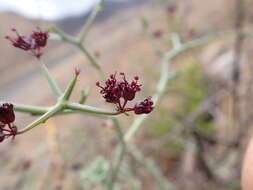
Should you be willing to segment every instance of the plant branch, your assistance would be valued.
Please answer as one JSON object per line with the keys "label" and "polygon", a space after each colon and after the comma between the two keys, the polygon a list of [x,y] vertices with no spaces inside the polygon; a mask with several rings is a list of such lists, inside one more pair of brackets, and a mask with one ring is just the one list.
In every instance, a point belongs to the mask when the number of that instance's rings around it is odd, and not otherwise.
{"label": "plant branch", "polygon": [[91,55],[89,51],[85,48],[83,44],[79,43],[77,43],[76,46],[77,47],[79,48],[82,53],[83,53],[93,66],[99,73],[102,79],[105,79],[105,75],[101,68],[101,67],[97,61],[94,56]]}
{"label": "plant branch", "polygon": [[80,95],[79,105],[80,104],[84,104],[85,103],[88,96],[89,96],[90,90],[88,89],[84,90],[81,90]]}
{"label": "plant branch", "polygon": [[[50,107],[33,106],[30,105],[16,104],[14,102],[13,106],[14,104],[14,110],[18,112],[31,113],[29,114],[36,115],[41,115],[49,111]],[[1,101],[0,104],[3,104]]]}
{"label": "plant branch", "polygon": [[[185,43],[180,46],[175,47],[170,51],[164,54],[162,63],[160,79],[159,80],[156,91],[153,97],[153,100],[155,104],[157,103],[163,94],[165,92],[168,81],[173,77],[173,73],[169,71],[170,61],[171,61],[175,58],[181,53],[190,49],[206,44],[212,38],[208,37],[203,37],[198,39],[190,41]],[[130,141],[132,137],[139,128],[143,122],[147,117],[147,115],[142,115],[136,117],[133,122],[129,129],[126,133],[124,138],[126,142]]]}
{"label": "plant branch", "polygon": [[52,90],[56,96],[56,97],[60,97],[62,94],[62,92],[58,86],[54,78],[52,77],[44,63],[40,60],[39,61],[39,65],[41,70],[43,74],[46,78]]}
{"label": "plant branch", "polygon": [[77,81],[78,76],[80,72],[80,70],[76,69],[75,72],[75,76],[73,80],[72,78],[72,80],[68,86],[60,99],[64,101],[68,101],[72,93]]}
{"label": "plant branch", "polygon": [[66,108],[71,110],[80,112],[94,114],[99,115],[103,115],[112,116],[120,114],[120,112],[111,112],[98,108],[86,105],[84,105],[76,103],[66,103]]}
{"label": "plant branch", "polygon": [[88,33],[98,14],[101,12],[104,1],[105,0],[100,0],[100,1],[97,5],[93,10],[92,12],[83,26],[80,33],[79,34],[79,42],[81,43],[85,40]]}
{"label": "plant branch", "polygon": [[23,129],[19,130],[17,134],[22,134],[32,129],[42,123],[44,123],[51,117],[61,111],[62,111],[63,107],[63,105],[61,104],[56,104],[54,107],[50,108],[48,112],[47,112],[36,120]]}
{"label": "plant branch", "polygon": [[120,151],[116,153],[118,153],[118,155],[116,157],[115,166],[112,172],[112,174],[109,180],[108,186],[108,190],[113,190],[115,182],[116,182],[119,171],[125,154],[127,150],[127,148],[126,144],[124,140],[124,134],[120,125],[119,121],[115,118],[112,119],[112,120],[114,123],[114,128],[117,135],[119,139],[120,143]]}

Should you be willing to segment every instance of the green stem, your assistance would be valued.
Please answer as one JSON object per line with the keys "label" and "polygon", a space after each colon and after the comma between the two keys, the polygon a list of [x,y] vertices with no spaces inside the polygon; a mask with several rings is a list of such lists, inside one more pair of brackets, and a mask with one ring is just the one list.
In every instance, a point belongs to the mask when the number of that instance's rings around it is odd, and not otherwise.
{"label": "green stem", "polygon": [[60,36],[62,40],[70,44],[71,44],[79,49],[85,56],[90,62],[94,68],[98,71],[100,75],[103,80],[105,79],[105,75],[101,68],[101,67],[95,58],[90,53],[85,47],[80,40],[76,40],[74,37],[70,36],[58,28],[57,27],[53,27],[51,30],[51,31],[56,33]]}
{"label": "green stem", "polygon": [[124,140],[124,134],[120,125],[119,121],[115,118],[112,119],[112,120],[114,123],[115,128],[114,128],[119,139],[120,143],[120,152],[116,152],[118,153],[118,156],[116,156],[115,167],[112,172],[112,174],[109,180],[108,186],[108,190],[112,190],[114,189],[114,185],[117,179],[122,162],[125,154],[127,150],[127,148],[126,144]]}
{"label": "green stem", "polygon": [[43,74],[46,78],[52,90],[56,96],[56,97],[60,97],[62,94],[62,93],[55,80],[51,75],[48,70],[44,63],[40,60],[39,63],[40,68]]}
{"label": "green stem", "polygon": [[54,107],[50,108],[48,112],[47,112],[32,123],[28,125],[28,126],[23,129],[19,130],[17,134],[22,134],[32,129],[42,123],[45,123],[49,118],[63,110],[63,105],[61,104],[56,104]]}
{"label": "green stem", "polygon": [[93,66],[99,73],[103,80],[104,78],[105,80],[105,75],[101,68],[101,67],[97,61],[84,46],[85,45],[83,45],[80,43],[76,44],[76,45],[82,52],[90,62]]}
{"label": "green stem", "polygon": [[88,95],[89,97],[90,90],[88,89],[84,90],[81,90],[80,95],[79,105],[80,104],[84,104],[86,102]]}
{"label": "green stem", "polygon": [[[72,80],[69,84],[65,91],[60,99],[64,101],[68,101],[72,93],[77,81],[77,76],[78,78],[79,73],[76,72],[78,71],[76,71],[74,79],[72,79]],[[78,72],[80,72],[79,70]]]}
{"label": "green stem", "polygon": [[13,104],[14,106],[14,110],[18,112],[22,112],[29,113],[33,115],[41,115],[47,112],[48,110],[49,112],[50,107],[45,107],[35,106],[27,105],[17,104]]}
{"label": "green stem", "polygon": [[[158,83],[156,92],[153,96],[153,100],[155,104],[156,104],[163,94],[166,88],[168,82],[172,75],[172,73],[169,73],[168,68],[169,70],[170,61],[174,59],[176,57],[181,53],[192,48],[193,48],[206,44],[212,38],[208,37],[204,37],[199,39],[188,42],[179,46],[175,47],[170,51],[164,54],[163,59],[160,78]],[[129,129],[126,133],[124,137],[124,138],[126,142],[130,141],[133,136],[147,117],[147,115],[142,115],[135,117],[135,118],[132,124]]]}
{"label": "green stem", "polygon": [[89,30],[94,22],[97,16],[102,9],[102,6],[104,2],[104,0],[100,0],[100,1],[97,5],[93,10],[92,12],[85,23],[79,35],[79,37],[80,35],[79,40],[81,44],[85,39]]}
{"label": "green stem", "polygon": [[70,109],[71,110],[80,112],[93,114],[100,115],[112,116],[120,114],[120,112],[110,112],[105,110],[90,106],[86,105],[84,105],[76,103],[66,103],[66,108]]}
{"label": "green stem", "polygon": [[54,26],[50,29],[52,33],[58,34],[58,35],[61,39],[62,41],[67,42],[73,44],[75,44],[77,41],[75,38],[67,34],[59,28],[56,26]]}

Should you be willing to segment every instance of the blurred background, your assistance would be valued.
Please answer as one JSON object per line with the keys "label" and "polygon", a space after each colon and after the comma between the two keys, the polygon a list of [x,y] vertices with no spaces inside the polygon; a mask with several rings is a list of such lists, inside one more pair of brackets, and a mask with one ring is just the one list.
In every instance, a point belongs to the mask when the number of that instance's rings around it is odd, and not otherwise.
{"label": "blurred background", "polygon": [[[224,34],[202,46],[183,53],[174,60],[170,69],[177,74],[169,83],[162,99],[134,137],[131,143],[139,150],[131,150],[138,155],[126,154],[115,188],[121,190],[151,190],[160,189],[169,190],[165,184],[172,184],[183,190],[240,190],[240,172],[243,155],[252,130],[252,62],[252,34],[253,15],[251,9],[253,2],[249,0],[214,0],[210,1],[196,0],[105,0],[103,10],[98,16],[85,41],[85,45],[98,60],[107,75],[119,71],[125,72],[129,78],[138,75],[144,88],[137,98],[142,99],[154,93],[159,76],[161,61],[150,41],[149,36],[163,49],[168,52],[171,48],[170,35],[178,34],[183,42],[219,32]],[[91,189],[96,190],[105,189],[103,183],[111,161],[114,157],[114,151],[118,143],[111,120],[101,119],[79,114],[54,117],[45,124],[17,137],[14,141],[8,140],[0,145],[0,190],[76,190]],[[91,11],[98,1],[94,0],[22,0],[0,0],[0,42],[1,46],[0,55],[1,59],[0,70],[0,100],[31,105],[53,106],[55,100],[48,83],[42,75],[35,59],[27,54],[12,47],[4,37],[12,34],[11,28],[15,28],[22,34],[28,34],[38,26],[44,30],[56,25],[70,35],[77,35]],[[94,82],[99,80],[99,75],[86,58],[74,47],[59,40],[50,40],[44,51],[43,60],[63,90],[73,76],[74,68],[78,67],[82,71],[76,88],[72,97],[72,101],[78,101],[82,89],[90,89],[90,95],[87,100],[87,105],[113,109],[104,103]],[[16,125],[22,129],[36,118],[27,114],[17,113]],[[124,115],[119,117],[126,131],[133,120],[132,114],[128,117]],[[148,29],[144,32],[141,21],[144,16],[148,23]]]}

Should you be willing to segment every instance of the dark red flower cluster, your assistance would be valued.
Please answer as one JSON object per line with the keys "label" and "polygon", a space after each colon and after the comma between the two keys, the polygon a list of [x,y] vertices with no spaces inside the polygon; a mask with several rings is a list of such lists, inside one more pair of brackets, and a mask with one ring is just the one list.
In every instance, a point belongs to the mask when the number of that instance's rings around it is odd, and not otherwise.
{"label": "dark red flower cluster", "polygon": [[49,35],[48,32],[42,32],[40,28],[37,28],[37,31],[33,31],[33,33],[29,36],[23,36],[18,33],[16,29],[12,29],[12,31],[16,33],[17,37],[15,38],[11,38],[10,36],[6,36],[6,40],[7,39],[11,42],[13,46],[21,49],[25,51],[31,51],[34,56],[38,58],[40,58],[42,55],[41,48],[45,47],[46,46]]}
{"label": "dark red flower cluster", "polygon": [[106,86],[101,86],[99,82],[96,83],[97,86],[101,88],[100,92],[103,96],[106,102],[116,104],[117,108],[117,112],[118,111],[121,113],[130,112],[128,111],[133,111],[137,114],[144,114],[150,113],[153,109],[152,104],[153,106],[153,103],[150,97],[135,105],[135,107],[131,108],[126,108],[126,106],[128,102],[133,100],[134,99],[137,92],[141,91],[141,84],[138,84],[139,77],[135,76],[133,80],[129,83],[126,78],[124,73],[119,73],[122,77],[122,79],[117,81],[116,77],[116,73],[111,75],[110,75],[109,79],[106,80],[105,85]]}
{"label": "dark red flower cluster", "polygon": [[13,105],[11,104],[6,103],[1,106],[0,107],[0,142],[1,142],[7,137],[13,136],[14,137],[17,133],[17,128],[13,123],[15,119],[15,114],[13,109]]}

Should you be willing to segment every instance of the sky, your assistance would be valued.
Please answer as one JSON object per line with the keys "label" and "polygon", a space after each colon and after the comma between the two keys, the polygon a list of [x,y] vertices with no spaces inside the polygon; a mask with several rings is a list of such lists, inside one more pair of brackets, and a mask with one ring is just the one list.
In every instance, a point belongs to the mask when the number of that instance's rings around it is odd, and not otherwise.
{"label": "sky", "polygon": [[[92,9],[96,4],[99,0],[0,0],[0,11],[12,11],[23,15],[29,18],[38,19],[45,19],[50,20],[61,19],[72,16],[77,16],[85,13]],[[106,0],[109,1],[127,1],[125,0]]]}

